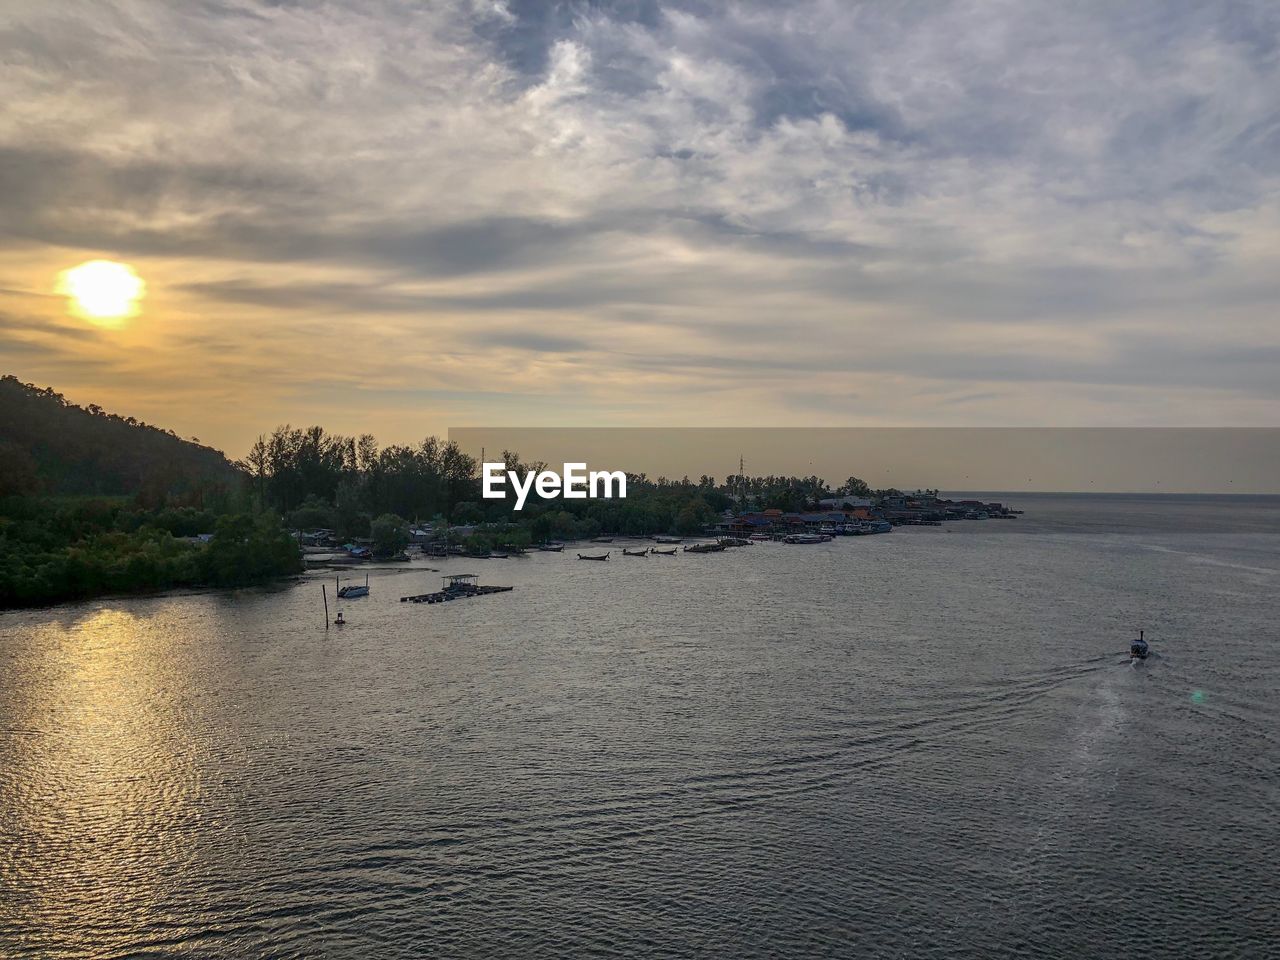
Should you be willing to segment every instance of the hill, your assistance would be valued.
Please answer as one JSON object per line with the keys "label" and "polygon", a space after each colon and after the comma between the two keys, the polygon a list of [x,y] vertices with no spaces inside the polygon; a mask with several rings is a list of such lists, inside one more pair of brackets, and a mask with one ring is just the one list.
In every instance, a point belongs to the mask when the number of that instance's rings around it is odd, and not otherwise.
{"label": "hill", "polygon": [[57,495],[142,496],[159,500],[172,494],[199,500],[204,491],[238,489],[242,474],[220,451],[179,437],[170,431],[104,411],[95,405],[84,408],[70,402],[50,388],[40,388],[9,375],[0,377],[0,496],[37,493]]}

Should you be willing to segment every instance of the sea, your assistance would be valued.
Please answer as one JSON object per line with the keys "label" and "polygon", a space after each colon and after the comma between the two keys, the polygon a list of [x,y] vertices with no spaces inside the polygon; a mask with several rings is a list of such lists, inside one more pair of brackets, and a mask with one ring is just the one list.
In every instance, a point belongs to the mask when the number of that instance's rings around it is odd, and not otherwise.
{"label": "sea", "polygon": [[[267,589],[102,600],[0,615],[0,958],[879,957],[1207,958],[1280,957],[1280,498],[989,494],[1024,513],[1016,520],[963,521],[810,545],[758,544],[717,554],[623,557],[624,540],[502,560],[425,560],[339,572],[371,583],[370,597],[340,603],[346,626],[326,626],[322,584],[333,606],[333,571]],[[472,573],[514,591],[436,605],[401,603],[400,597],[437,590],[444,573]],[[1125,654],[1140,629],[1154,653],[1137,666]],[[608,552],[607,563],[580,562],[575,554]]]}

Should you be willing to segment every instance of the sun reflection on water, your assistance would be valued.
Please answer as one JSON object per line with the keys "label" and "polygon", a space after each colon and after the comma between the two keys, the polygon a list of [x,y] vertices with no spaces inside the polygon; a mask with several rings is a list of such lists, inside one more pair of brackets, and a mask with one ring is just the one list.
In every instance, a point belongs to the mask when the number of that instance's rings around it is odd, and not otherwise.
{"label": "sun reflection on water", "polygon": [[5,901],[21,906],[32,947],[88,947],[92,929],[118,925],[142,930],[157,923],[166,883],[190,855],[190,825],[200,784],[189,743],[184,743],[182,718],[183,682],[166,667],[167,634],[154,620],[106,607],[71,625],[48,624],[30,634],[24,658],[6,661],[6,671],[29,671],[23,682],[6,684],[24,699],[8,706],[14,726],[2,734],[7,758],[0,779],[0,807],[10,812],[1,857]]}

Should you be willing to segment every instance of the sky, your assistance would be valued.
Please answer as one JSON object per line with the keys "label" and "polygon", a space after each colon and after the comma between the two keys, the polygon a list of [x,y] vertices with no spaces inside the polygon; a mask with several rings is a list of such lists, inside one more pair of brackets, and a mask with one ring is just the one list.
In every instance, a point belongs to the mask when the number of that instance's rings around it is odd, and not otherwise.
{"label": "sky", "polygon": [[[1280,4],[1175,0],[1116,2],[544,2],[469,0],[329,2],[7,0],[0,20],[0,370],[243,455],[255,435],[287,421],[404,443],[457,426],[1276,426],[1280,407]],[[92,258],[129,263],[147,285],[138,315],[109,328],[78,317],[58,289],[58,272]]]}
{"label": "sky", "polygon": [[670,478],[710,476],[721,480],[739,474],[739,463],[748,476],[819,476],[836,490],[851,476],[858,476],[875,489],[966,491],[1280,495],[1280,428],[1065,428],[793,427],[779,428],[541,428],[451,428],[448,437],[480,462],[500,462],[502,451],[517,451],[522,463],[563,473],[565,463],[586,463],[586,470],[617,470]]}

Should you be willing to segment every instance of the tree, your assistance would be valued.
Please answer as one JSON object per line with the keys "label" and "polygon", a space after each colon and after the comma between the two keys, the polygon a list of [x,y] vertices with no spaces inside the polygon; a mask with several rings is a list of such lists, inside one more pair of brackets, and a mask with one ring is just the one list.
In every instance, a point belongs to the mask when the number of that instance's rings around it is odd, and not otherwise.
{"label": "tree", "polygon": [[356,469],[364,474],[370,471],[378,459],[378,450],[376,439],[370,434],[362,434],[356,442],[355,454],[356,458]]}
{"label": "tree", "polygon": [[28,451],[13,444],[0,441],[0,497],[25,495],[36,492],[40,486],[37,463]]}
{"label": "tree", "polygon": [[373,540],[375,555],[382,557],[394,556],[403,551],[410,541],[409,526],[405,520],[395,514],[387,513],[379,516],[371,523],[371,536]]}
{"label": "tree", "polygon": [[328,503],[313,495],[307,498],[301,505],[288,516],[287,521],[289,528],[297,530],[335,529],[337,524],[337,515],[335,509]]}
{"label": "tree", "polygon": [[455,524],[464,525],[480,523],[484,518],[483,512],[477,503],[469,501],[456,504],[451,519]]}
{"label": "tree", "polygon": [[361,492],[358,480],[354,478],[344,478],[339,484],[335,494],[335,532],[340,539],[345,540],[368,535],[370,519],[368,514],[361,509]]}
{"label": "tree", "polygon": [[201,565],[208,581],[218,586],[231,586],[259,582],[271,577],[300,572],[302,568],[301,551],[292,537],[271,518],[265,515],[236,514],[222,517],[217,522],[212,539],[201,557]]}
{"label": "tree", "polygon": [[259,435],[246,458],[243,465],[252,478],[259,507],[263,506],[265,502],[269,458],[266,443],[264,436]]}
{"label": "tree", "polygon": [[685,535],[690,535],[700,533],[705,521],[692,501],[682,507],[677,515],[675,523],[676,532]]}
{"label": "tree", "polygon": [[851,476],[846,481],[836,492],[839,496],[854,496],[864,498],[869,498],[872,494],[872,490],[868,484],[863,480],[857,477]]}

